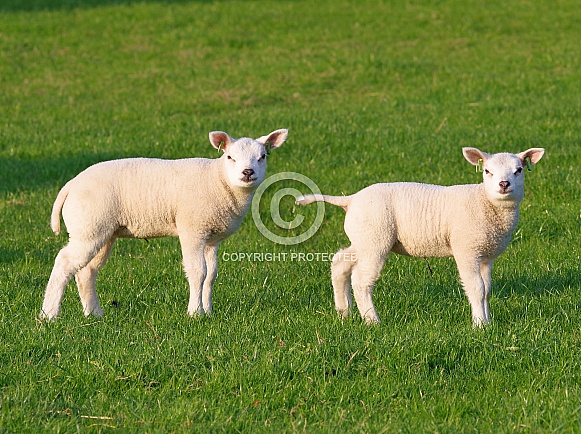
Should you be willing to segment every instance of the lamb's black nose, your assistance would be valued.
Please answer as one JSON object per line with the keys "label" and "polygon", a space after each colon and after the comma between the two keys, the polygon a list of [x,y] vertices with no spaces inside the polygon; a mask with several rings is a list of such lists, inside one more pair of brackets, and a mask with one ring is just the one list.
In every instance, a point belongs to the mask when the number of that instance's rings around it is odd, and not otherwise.
{"label": "lamb's black nose", "polygon": [[241,172],[247,177],[248,177],[254,174],[254,170],[252,169],[245,169]]}
{"label": "lamb's black nose", "polygon": [[504,190],[505,190],[510,186],[510,182],[508,181],[501,181],[500,183],[499,181],[499,186]]}

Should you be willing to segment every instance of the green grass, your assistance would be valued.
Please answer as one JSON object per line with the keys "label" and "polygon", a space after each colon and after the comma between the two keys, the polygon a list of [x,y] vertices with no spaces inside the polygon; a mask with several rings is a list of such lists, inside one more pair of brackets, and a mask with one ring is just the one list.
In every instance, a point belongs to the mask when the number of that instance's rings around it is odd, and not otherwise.
{"label": "green grass", "polygon": [[[0,8],[0,432],[222,432],[581,432],[581,279],[579,270],[581,237],[581,149],[580,12],[577,1],[307,1],[139,2],[116,0],[4,0]],[[538,145],[548,149],[544,158],[527,177],[527,190],[515,239],[493,269],[492,326],[474,332],[452,259],[430,260],[431,276],[423,260],[391,256],[373,294],[382,324],[367,328],[357,315],[342,323],[334,314],[328,261],[225,261],[222,253],[332,253],[347,244],[341,210],[328,206],[322,228],[309,240],[292,248],[274,244],[259,234],[249,215],[240,231],[223,243],[212,318],[189,319],[186,314],[188,294],[177,240],[121,240],[98,279],[99,293],[105,313],[103,319],[84,318],[73,283],[66,290],[61,319],[47,325],[36,320],[55,255],[67,239],[54,237],[48,228],[50,209],[59,187],[85,167],[102,160],[134,156],[164,157],[217,156],[207,139],[208,131],[224,130],[235,136],[259,136],[282,126],[290,129],[289,141],[269,158],[269,173],[292,171],[311,177],[326,194],[351,193],[374,182],[403,180],[446,184],[479,182],[480,175],[461,157],[461,146],[475,146],[488,152],[519,151]],[[292,220],[293,205],[284,201],[284,217]],[[315,208],[300,211],[312,220]]]}

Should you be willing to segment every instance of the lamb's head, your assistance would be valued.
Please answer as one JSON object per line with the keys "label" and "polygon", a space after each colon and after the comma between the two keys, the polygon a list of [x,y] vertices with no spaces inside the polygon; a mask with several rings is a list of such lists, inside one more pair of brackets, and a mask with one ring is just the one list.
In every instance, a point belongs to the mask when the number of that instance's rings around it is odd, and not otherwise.
{"label": "lamb's head", "polygon": [[544,148],[532,148],[517,154],[506,153],[488,154],[475,148],[467,147],[463,149],[464,157],[472,164],[482,169],[483,175],[483,182],[486,194],[491,201],[500,204],[519,204],[524,195],[524,176],[525,168],[529,169],[541,159],[544,153]]}
{"label": "lamb's head", "polygon": [[289,131],[285,129],[279,129],[267,135],[256,139],[246,138],[234,139],[224,132],[219,131],[211,132],[209,136],[210,141],[213,146],[224,153],[220,159],[223,165],[224,174],[229,185],[233,187],[238,187],[255,189],[264,180],[266,173],[266,159],[270,149],[275,149],[282,145],[286,139]]}

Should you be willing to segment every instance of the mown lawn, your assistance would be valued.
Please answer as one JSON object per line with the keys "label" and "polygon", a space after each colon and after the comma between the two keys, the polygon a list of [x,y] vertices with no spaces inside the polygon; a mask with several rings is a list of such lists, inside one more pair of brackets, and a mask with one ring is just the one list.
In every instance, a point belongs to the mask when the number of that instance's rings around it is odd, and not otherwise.
{"label": "mown lawn", "polygon": [[[581,236],[581,89],[580,70],[581,11],[576,0],[502,1],[243,1],[3,0],[0,11],[0,432],[425,432],[581,432],[581,277],[579,272]],[[50,210],[60,186],[88,166],[103,160],[135,156],[173,158],[218,156],[208,141],[208,131],[223,130],[234,136],[260,136],[280,127],[290,129],[288,142],[269,157],[269,173],[295,172],[309,177],[327,194],[350,194],[374,182],[411,181],[450,184],[479,182],[481,176],[462,158],[461,146],[475,146],[487,152],[516,151],[543,146],[548,152],[528,176],[520,223],[512,243],[493,269],[492,325],[475,331],[452,259],[424,260],[391,256],[373,294],[382,324],[368,328],[357,314],[342,323],[334,312],[328,257],[349,242],[342,230],[344,211],[328,205],[321,229],[309,240],[294,246],[277,245],[260,234],[249,214],[241,230],[222,244],[214,300],[214,316],[194,319],[186,315],[188,293],[177,239],[120,240],[97,282],[105,317],[84,318],[73,282],[66,290],[61,318],[49,324],[37,320],[52,261],[67,237],[55,237],[49,229]],[[281,213],[289,222],[300,211],[307,226],[315,217],[316,207],[298,210],[285,197]],[[269,222],[269,199],[280,186],[305,187],[289,181],[268,188],[260,212],[270,229],[286,232]]]}

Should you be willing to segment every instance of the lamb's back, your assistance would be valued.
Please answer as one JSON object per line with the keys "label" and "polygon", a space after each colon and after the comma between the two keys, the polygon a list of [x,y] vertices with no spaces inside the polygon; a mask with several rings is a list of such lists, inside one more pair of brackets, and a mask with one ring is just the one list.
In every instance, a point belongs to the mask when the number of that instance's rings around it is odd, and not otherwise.
{"label": "lamb's back", "polygon": [[217,202],[215,191],[220,189],[220,184],[216,177],[215,160],[197,158],[177,160],[170,160],[139,158],[130,158],[99,163],[88,168],[71,181],[69,195],[62,210],[67,227],[95,222],[108,226],[117,226],[117,236],[145,238],[178,235],[176,218],[181,214],[193,220],[201,220],[197,226],[204,226],[204,221],[209,219]]}
{"label": "lamb's back", "polygon": [[[419,257],[452,256],[452,242],[457,233],[462,233],[467,237],[473,237],[477,227],[478,211],[471,204],[475,197],[479,197],[482,188],[477,184],[450,186],[450,187],[427,184],[399,182],[393,183],[376,184],[362,190],[355,195],[349,207],[348,215],[351,232],[364,231],[374,231],[370,238],[380,243],[393,244],[392,251],[402,254]],[[360,229],[352,230],[355,225],[364,226]]]}

